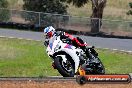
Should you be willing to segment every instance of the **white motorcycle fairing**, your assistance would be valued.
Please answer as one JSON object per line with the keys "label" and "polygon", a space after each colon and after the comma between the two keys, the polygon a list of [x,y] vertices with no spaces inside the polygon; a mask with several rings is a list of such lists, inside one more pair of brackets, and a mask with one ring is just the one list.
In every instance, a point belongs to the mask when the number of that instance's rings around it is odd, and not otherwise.
{"label": "white motorcycle fairing", "polygon": [[[76,54],[76,52],[80,52],[83,50],[79,49],[78,49],[75,47],[66,43],[64,43],[61,41],[59,36],[57,37],[56,38],[53,42],[50,42],[47,48],[47,52],[49,56],[53,56],[54,54],[58,52],[62,52],[62,51],[66,53],[72,57],[72,58],[69,59],[73,59],[73,60],[75,64],[75,74],[77,72],[79,65],[80,62],[79,55]],[[60,54],[56,56],[61,56],[64,62],[66,62],[66,60],[67,60],[65,55],[63,55]]]}

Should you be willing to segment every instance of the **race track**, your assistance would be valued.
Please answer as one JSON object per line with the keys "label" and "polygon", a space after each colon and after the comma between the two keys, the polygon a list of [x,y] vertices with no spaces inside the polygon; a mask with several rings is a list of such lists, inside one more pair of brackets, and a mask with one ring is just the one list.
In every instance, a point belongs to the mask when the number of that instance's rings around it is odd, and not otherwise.
{"label": "race track", "polygon": [[[132,39],[125,39],[109,38],[104,38],[96,37],[84,36],[80,36],[83,40],[87,42],[90,46],[94,45],[95,47],[102,48],[106,48],[118,50],[128,51],[132,52]],[[40,40],[44,41],[43,33],[37,32],[26,31],[14,30],[4,29],[0,28],[0,36],[13,37],[18,38],[31,39],[36,40]]]}

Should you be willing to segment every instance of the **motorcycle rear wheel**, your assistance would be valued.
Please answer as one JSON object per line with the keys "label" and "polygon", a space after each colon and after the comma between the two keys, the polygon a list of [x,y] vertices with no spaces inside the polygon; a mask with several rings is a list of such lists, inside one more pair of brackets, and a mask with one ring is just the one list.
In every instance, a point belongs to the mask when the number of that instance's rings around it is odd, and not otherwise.
{"label": "motorcycle rear wheel", "polygon": [[[101,75],[101,74],[105,74],[105,68],[100,59],[97,56],[94,55],[92,55],[94,58],[91,57],[92,58],[90,62],[87,63],[87,64],[84,64],[82,65],[83,69],[85,69],[86,72],[86,74],[98,74],[99,75],[100,74]],[[96,58],[94,59],[94,58]],[[95,59],[97,59],[95,60]],[[90,69],[90,70],[89,70]]]}
{"label": "motorcycle rear wheel", "polygon": [[98,63],[97,67],[98,67],[95,72],[95,74],[105,74],[105,68],[103,64],[100,59],[96,56],[95,57],[99,63]]}

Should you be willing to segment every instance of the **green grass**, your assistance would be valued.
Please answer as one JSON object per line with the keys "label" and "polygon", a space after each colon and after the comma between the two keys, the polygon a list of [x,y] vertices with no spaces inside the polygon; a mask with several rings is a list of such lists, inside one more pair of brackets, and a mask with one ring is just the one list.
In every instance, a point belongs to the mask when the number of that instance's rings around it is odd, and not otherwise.
{"label": "green grass", "polygon": [[[45,51],[45,47],[43,46],[43,42],[32,41],[26,40],[11,39],[5,38],[0,38],[0,77],[37,77],[50,76],[54,76],[61,75],[56,71],[58,70],[54,70],[51,66],[51,61],[49,57],[47,55]],[[132,72],[132,55],[124,53],[114,52],[109,50],[97,49],[98,53],[99,51],[99,56],[101,59],[106,69],[106,72],[109,73],[128,73]]]}
{"label": "green grass", "polygon": [[59,75],[59,73],[51,67],[51,61],[48,57],[45,51],[45,47],[43,46],[43,42],[28,41],[24,40],[11,39],[5,38],[0,38],[0,76],[7,76],[12,77],[17,76],[21,77],[20,76],[24,77],[27,76],[40,76],[55,75]]}
{"label": "green grass", "polygon": [[102,49],[98,49],[100,50],[96,50],[99,52],[99,56],[101,59],[105,67],[106,71],[106,73],[107,73],[110,74],[108,73],[123,74],[132,73],[132,62],[131,64],[132,60],[132,54],[130,54],[122,52],[109,50]]}

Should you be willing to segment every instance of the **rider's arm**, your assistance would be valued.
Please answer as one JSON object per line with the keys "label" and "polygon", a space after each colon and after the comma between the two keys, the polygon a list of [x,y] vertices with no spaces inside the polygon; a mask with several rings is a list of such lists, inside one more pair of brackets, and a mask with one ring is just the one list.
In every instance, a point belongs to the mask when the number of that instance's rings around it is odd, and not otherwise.
{"label": "rider's arm", "polygon": [[80,46],[86,46],[88,44],[82,44],[79,42],[77,38],[73,38],[72,42],[73,41],[74,41]]}
{"label": "rider's arm", "polygon": [[78,39],[73,36],[69,34],[64,32],[63,36],[65,36],[65,37],[70,39],[75,42],[80,46],[86,46],[88,44],[81,44],[78,40]]}
{"label": "rider's arm", "polygon": [[78,39],[73,36],[69,34],[64,32],[60,32],[61,39],[67,39],[67,38],[75,42],[80,46],[86,46],[86,44],[81,44],[78,40]]}
{"label": "rider's arm", "polygon": [[76,42],[79,46],[86,46],[86,44],[81,44],[78,40],[78,39],[71,35],[67,33],[65,33],[65,36],[69,37],[72,41]]}

